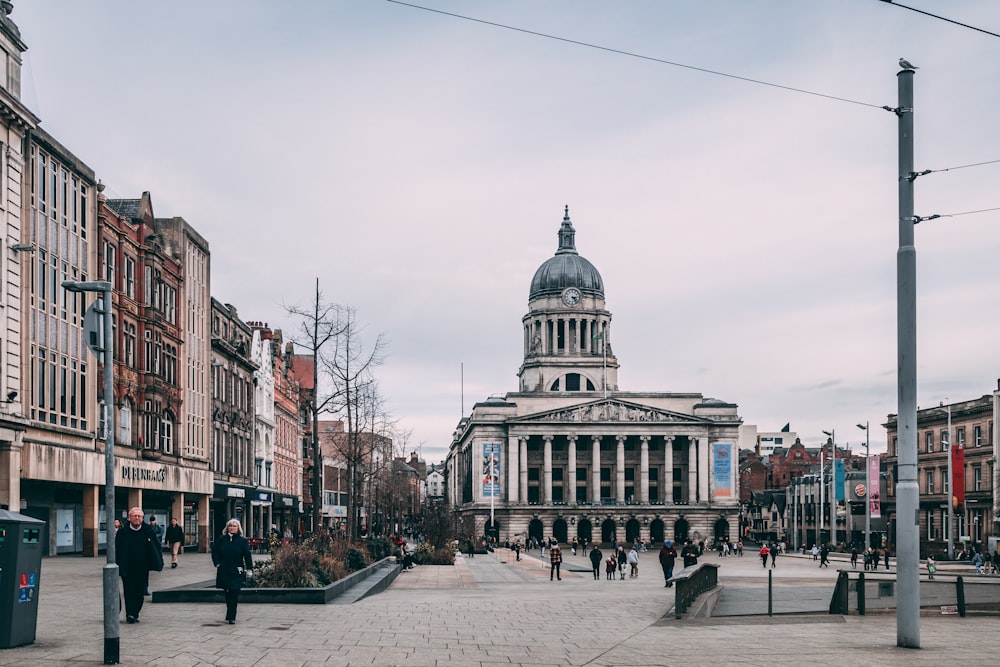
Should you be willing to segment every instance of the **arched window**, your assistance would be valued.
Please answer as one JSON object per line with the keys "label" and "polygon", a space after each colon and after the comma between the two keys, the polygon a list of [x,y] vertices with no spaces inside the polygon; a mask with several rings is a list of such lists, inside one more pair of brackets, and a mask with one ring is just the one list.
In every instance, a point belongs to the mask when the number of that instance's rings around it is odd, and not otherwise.
{"label": "arched window", "polygon": [[165,411],[160,421],[160,448],[163,453],[168,454],[173,454],[174,422],[173,416],[169,411]]}
{"label": "arched window", "polygon": [[131,401],[127,397],[122,399],[120,410],[120,430],[119,443],[128,446],[132,446],[132,416]]}

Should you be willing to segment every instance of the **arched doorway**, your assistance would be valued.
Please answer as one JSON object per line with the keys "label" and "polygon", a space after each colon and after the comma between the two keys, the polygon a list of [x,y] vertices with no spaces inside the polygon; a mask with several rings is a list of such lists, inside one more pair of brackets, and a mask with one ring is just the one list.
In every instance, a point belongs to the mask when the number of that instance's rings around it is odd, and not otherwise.
{"label": "arched doorway", "polygon": [[640,524],[638,520],[633,517],[626,522],[625,530],[626,534],[625,538],[627,543],[631,543],[635,540],[640,537]]}
{"label": "arched doorway", "polygon": [[721,517],[715,522],[714,531],[714,535],[717,542],[728,538],[730,531],[730,526],[728,521],[725,517]]}
{"label": "arched doorway", "polygon": [[582,544],[584,542],[589,543],[593,541],[593,526],[589,519],[581,519],[577,525],[577,537]]}
{"label": "arched doorway", "polygon": [[601,527],[601,541],[604,543],[610,543],[616,535],[617,524],[613,519],[609,518],[603,521]]}
{"label": "arched doorway", "polygon": [[561,517],[555,520],[553,524],[553,536],[559,543],[568,543],[568,537],[567,522]]}
{"label": "arched doorway", "polygon": [[662,520],[657,518],[652,521],[650,525],[650,542],[662,544],[664,540],[664,524]]}
{"label": "arched doorway", "polygon": [[500,525],[499,521],[495,519],[492,523],[492,525],[488,518],[485,523],[484,530],[487,537],[491,539],[494,543],[498,542],[500,533]]}
{"label": "arched doorway", "polygon": [[682,543],[689,538],[689,523],[685,518],[681,517],[674,523],[674,541],[678,543]]}
{"label": "arched doorway", "polygon": [[535,518],[529,523],[528,532],[529,538],[533,538],[538,544],[543,540],[543,524],[539,519]]}

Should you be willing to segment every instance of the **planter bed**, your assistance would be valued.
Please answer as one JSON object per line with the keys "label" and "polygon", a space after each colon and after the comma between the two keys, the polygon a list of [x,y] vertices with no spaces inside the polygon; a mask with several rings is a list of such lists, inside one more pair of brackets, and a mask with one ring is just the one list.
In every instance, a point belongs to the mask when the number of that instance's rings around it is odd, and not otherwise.
{"label": "planter bed", "polygon": [[[400,567],[392,556],[351,574],[324,587],[310,588],[264,588],[244,587],[240,594],[240,603],[315,604],[326,604],[345,593],[370,577],[378,577],[380,581],[366,591],[364,595],[380,592],[386,588],[400,571]],[[216,588],[213,580],[153,592],[151,597],[153,603],[194,602],[224,603],[224,592]]]}

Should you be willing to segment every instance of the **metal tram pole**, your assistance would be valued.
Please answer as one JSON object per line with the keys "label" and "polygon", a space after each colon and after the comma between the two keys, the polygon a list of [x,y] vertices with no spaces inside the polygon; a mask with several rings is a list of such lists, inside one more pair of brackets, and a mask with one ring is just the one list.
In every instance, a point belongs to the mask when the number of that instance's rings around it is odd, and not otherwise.
{"label": "metal tram pole", "polygon": [[898,460],[896,526],[897,577],[897,647],[920,648],[919,605],[919,505],[917,440],[916,361],[916,255],[914,241],[914,163],[913,80],[914,70],[905,66],[897,73],[898,106],[894,111],[898,119],[898,205],[899,211],[898,228],[899,242],[897,252],[897,389],[898,411]]}

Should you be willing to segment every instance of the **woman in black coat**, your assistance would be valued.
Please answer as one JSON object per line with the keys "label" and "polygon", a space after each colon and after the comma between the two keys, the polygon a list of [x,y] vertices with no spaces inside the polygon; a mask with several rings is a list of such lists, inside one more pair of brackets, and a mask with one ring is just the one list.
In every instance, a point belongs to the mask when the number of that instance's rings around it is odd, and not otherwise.
{"label": "woman in black coat", "polygon": [[240,521],[231,518],[225,525],[223,534],[216,539],[212,546],[212,560],[217,569],[216,587],[224,590],[227,609],[226,620],[230,625],[235,623],[239,593],[243,585],[245,568],[251,570],[253,566],[249,542],[243,535]]}

